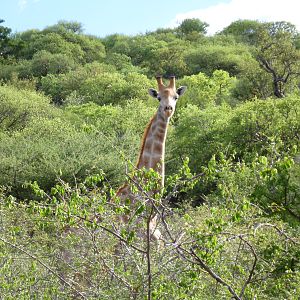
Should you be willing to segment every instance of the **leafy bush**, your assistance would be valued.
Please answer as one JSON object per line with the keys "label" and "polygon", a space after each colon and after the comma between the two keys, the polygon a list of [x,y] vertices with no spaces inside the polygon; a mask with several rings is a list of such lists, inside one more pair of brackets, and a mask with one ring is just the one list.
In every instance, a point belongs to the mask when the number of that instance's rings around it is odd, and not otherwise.
{"label": "leafy bush", "polygon": [[[150,109],[142,101],[136,101],[124,103],[124,107],[116,106],[100,106],[93,104],[81,106],[68,107],[65,113],[49,104],[49,99],[31,91],[17,91],[14,87],[0,87],[2,105],[1,124],[0,167],[1,172],[0,184],[12,187],[14,194],[22,198],[27,195],[21,187],[27,181],[37,180],[43,188],[47,189],[51,187],[59,175],[65,180],[73,181],[74,177],[81,178],[99,168],[103,168],[114,184],[122,178],[122,157],[126,156],[127,160],[135,161],[144,127],[147,123],[154,111],[150,101]],[[140,126],[143,121],[144,126]]]}
{"label": "leafy bush", "polygon": [[214,107],[201,111],[197,106],[191,105],[181,108],[175,129],[172,133],[172,147],[176,149],[172,154],[178,157],[190,157],[191,163],[197,170],[215,154],[220,151],[227,153],[235,154],[237,158],[251,159],[257,155],[268,155],[276,143],[278,152],[287,152],[291,150],[294,144],[299,146],[299,135],[300,125],[298,116],[299,114],[299,104],[300,98],[297,96],[291,96],[281,100],[258,100],[240,105],[234,108],[226,106]]}
{"label": "leafy bush", "polygon": [[233,87],[235,82],[235,78],[229,76],[229,74],[225,71],[219,70],[215,70],[210,78],[203,73],[200,73],[196,75],[186,76],[178,82],[181,83],[179,84],[188,86],[187,92],[185,95],[184,99],[181,99],[180,106],[184,106],[186,104],[193,104],[198,106],[201,108],[206,108],[218,104],[230,102],[230,91]]}
{"label": "leafy bush", "polygon": [[85,99],[85,102],[94,102],[100,105],[109,104],[109,103],[116,104],[120,104],[126,100],[137,98],[142,99],[147,99],[147,87],[150,87],[150,81],[143,75],[131,73],[126,76],[122,75],[118,73],[103,73],[103,74],[87,79],[81,86],[78,90],[79,95]]}
{"label": "leafy bush", "polygon": [[137,73],[121,74],[119,73],[110,65],[98,63],[92,63],[79,68],[66,74],[54,75],[49,75],[41,79],[41,89],[48,95],[50,95],[55,103],[62,103],[66,101],[70,103],[81,103],[94,102],[101,105],[110,103],[115,104],[120,104],[126,100],[137,98],[142,100],[148,98],[147,89],[152,86],[150,80],[145,76]]}
{"label": "leafy bush", "polygon": [[26,90],[18,90],[11,86],[0,86],[0,131],[11,132],[19,130],[24,128],[34,121],[48,116],[50,118],[54,116],[59,114],[58,111],[53,108],[49,105],[49,99],[35,92]]}
{"label": "leafy bush", "polygon": [[[82,84],[88,79],[101,74],[108,72],[115,72],[115,67],[95,62],[90,64],[86,64],[85,66],[81,66],[65,74],[59,74],[57,75],[49,74],[41,79],[41,89],[46,95],[50,95],[54,103],[61,104],[75,91],[79,89]],[[84,99],[81,100],[84,101]]]}
{"label": "leafy bush", "polygon": [[[300,256],[297,231],[278,221],[266,220],[264,211],[251,203],[248,198],[241,199],[238,203],[229,197],[222,205],[205,204],[196,210],[187,208],[178,211],[169,209],[161,205],[171,196],[160,194],[150,197],[145,194],[157,184],[157,174],[151,170],[141,170],[135,173],[135,182],[131,182],[132,192],[139,188],[144,191],[133,203],[129,202],[123,203],[114,198],[107,200],[114,195],[102,172],[89,177],[73,186],[60,180],[47,195],[35,182],[30,185],[35,194],[43,201],[18,204],[13,197],[0,196],[0,209],[5,214],[1,220],[3,229],[0,238],[1,253],[5,254],[5,267],[0,270],[1,294],[11,298],[19,293],[18,289],[22,286],[22,297],[26,299],[39,296],[48,297],[59,295],[60,299],[79,297],[91,299],[107,299],[114,297],[145,299],[160,299],[166,296],[175,299],[208,299],[232,297],[238,299],[258,297],[262,299],[296,299],[299,295],[299,275],[298,268]],[[147,229],[147,221],[153,212],[151,208],[157,207],[160,220],[159,226],[163,233],[165,245],[160,248],[144,235]],[[170,180],[172,192],[179,191],[184,179],[191,182],[195,179],[185,165],[176,181]],[[120,216],[127,216],[131,221],[127,223],[120,222]],[[232,185],[223,186],[225,190],[233,192]],[[16,260],[15,252],[19,254]]]}
{"label": "leafy bush", "polygon": [[75,67],[75,64],[73,59],[64,54],[52,54],[44,50],[35,53],[31,61],[31,68],[33,76],[40,77],[45,76],[48,74],[56,74],[65,73],[69,71]]}
{"label": "leafy bush", "polygon": [[238,74],[240,70],[240,65],[243,60],[249,60],[251,56],[249,48],[241,44],[231,45],[211,45],[202,45],[192,50],[187,53],[185,58],[190,74],[196,74],[202,72],[209,76],[216,70],[220,69],[228,72],[232,77]]}

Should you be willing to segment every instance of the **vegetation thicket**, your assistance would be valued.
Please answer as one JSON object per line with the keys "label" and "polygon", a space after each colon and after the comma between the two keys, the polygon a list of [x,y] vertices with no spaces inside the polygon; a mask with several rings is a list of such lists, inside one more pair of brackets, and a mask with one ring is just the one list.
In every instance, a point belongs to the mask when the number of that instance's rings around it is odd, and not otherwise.
{"label": "vegetation thicket", "polygon": [[[300,150],[300,35],[293,24],[286,22],[261,22],[250,20],[237,20],[215,35],[206,36],[208,24],[198,19],[186,19],[177,28],[168,28],[133,36],[114,34],[101,38],[84,34],[82,23],[61,21],[44,29],[14,33],[0,21],[0,299],[159,299],[299,299],[300,295]],[[155,194],[160,176],[152,170],[135,170],[135,164],[144,128],[158,106],[148,95],[148,89],[156,86],[154,76],[159,74],[165,76],[176,75],[178,85],[187,85],[187,92],[179,101],[168,131],[166,151],[166,183],[163,189]],[[141,193],[137,203],[120,203],[115,197],[117,187],[127,178],[132,173],[131,189]],[[146,230],[155,210],[165,244],[160,247],[139,233]],[[129,220],[127,224],[120,224],[119,220],[124,217]]]}

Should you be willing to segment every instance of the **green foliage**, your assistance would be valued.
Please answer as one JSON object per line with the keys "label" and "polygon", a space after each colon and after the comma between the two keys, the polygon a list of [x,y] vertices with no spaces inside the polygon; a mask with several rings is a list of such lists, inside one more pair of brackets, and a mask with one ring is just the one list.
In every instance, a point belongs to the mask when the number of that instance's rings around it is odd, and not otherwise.
{"label": "green foliage", "polygon": [[75,59],[80,61],[83,57],[83,51],[79,45],[67,42],[62,36],[56,33],[50,33],[46,34],[35,34],[31,43],[27,47],[24,51],[24,57],[29,59],[32,58],[35,53],[42,50],[45,50],[53,54],[58,53],[64,54]]}
{"label": "green foliage", "polygon": [[79,22],[73,21],[70,22],[66,21],[59,21],[58,23],[52,26],[49,26],[44,29],[44,32],[57,32],[61,34],[70,33],[82,34],[83,32],[83,24]]}
{"label": "green foliage", "polygon": [[44,50],[35,53],[32,59],[31,64],[31,68],[33,76],[40,77],[45,76],[48,74],[56,74],[65,73],[69,71],[70,69],[74,68],[74,61],[66,55],[64,54],[52,54]]}
{"label": "green foliage", "polygon": [[179,83],[183,85],[190,86],[184,98],[180,101],[180,105],[185,105],[186,103],[197,106],[201,108],[205,108],[213,106],[217,104],[225,103],[229,101],[230,90],[233,86],[235,81],[226,71],[218,70],[213,72],[211,78],[202,73],[196,75],[186,76]]}
{"label": "green foliage", "polygon": [[[151,170],[140,170],[133,173],[135,180],[130,183],[132,191],[139,189],[143,191],[135,202],[119,202],[118,199],[108,200],[114,193],[108,185],[103,172],[90,176],[73,186],[61,180],[52,188],[50,193],[45,193],[35,181],[29,185],[39,198],[39,202],[31,201],[27,204],[17,203],[13,197],[1,194],[0,209],[4,214],[1,220],[3,228],[0,237],[1,253],[5,254],[5,264],[0,273],[1,287],[1,294],[9,298],[17,293],[18,287],[22,284],[23,298],[29,299],[37,295],[50,298],[52,294],[59,295],[61,299],[84,296],[90,299],[107,299],[114,297],[144,299],[150,291],[151,299],[160,299],[166,295],[174,299],[200,299],[227,298],[233,296],[237,299],[258,297],[262,299],[272,298],[283,299],[289,297],[294,300],[299,294],[299,279],[298,268],[300,256],[297,231],[277,221],[267,222],[263,211],[253,204],[245,197],[236,201],[241,196],[235,194],[233,182],[225,181],[222,190],[227,200],[220,205],[211,202],[196,209],[186,208],[178,211],[170,210],[165,215],[165,209],[159,213],[163,221],[161,228],[164,232],[166,244],[163,248],[157,249],[154,244],[147,242],[143,236],[147,226],[146,220],[152,213],[151,205],[145,205],[145,199],[158,206],[170,196],[163,198],[161,194],[154,198],[145,195],[150,191],[157,188],[158,174]],[[231,171],[229,167],[230,162],[224,158],[210,165],[208,173],[212,177],[229,178],[221,176]],[[191,179],[187,160],[180,173],[169,181],[172,191],[182,177]],[[126,224],[120,222],[119,216],[126,216],[130,221]],[[150,273],[151,285],[146,284]],[[145,256],[150,250],[151,256]],[[16,260],[15,252],[19,254]]]}
{"label": "green foliage", "polygon": [[[99,138],[104,140],[103,143],[107,144],[107,155],[111,156],[114,167],[117,170],[121,170],[122,161],[122,157],[129,161],[135,162],[139,150],[141,137],[145,126],[154,112],[154,104],[149,103],[145,103],[141,101],[130,101],[121,106],[99,106],[93,103],[86,104],[78,106],[71,106],[67,107],[67,111],[69,111],[81,118],[86,124],[86,130],[99,132],[100,134]],[[119,171],[110,170],[115,174]],[[99,155],[103,155],[103,153],[99,151]],[[141,124],[145,124],[142,127]],[[104,169],[106,173],[109,173]]]}
{"label": "green foliage", "polygon": [[[154,111],[150,102],[149,107],[140,101],[124,102],[123,107],[115,106],[101,106],[90,104],[79,106],[69,107],[65,113],[58,109],[53,108],[49,103],[49,99],[35,93],[27,91],[18,91],[13,87],[0,87],[1,110],[1,153],[0,157],[1,173],[0,184],[12,186],[14,194],[22,198],[27,195],[22,186],[26,181],[37,180],[43,188],[49,188],[60,174],[64,180],[73,181],[74,176],[81,178],[101,166],[111,178],[113,183],[121,179],[122,160],[124,156],[132,161],[136,160],[143,128],[147,123]],[[141,121],[144,125],[141,128]]]}
{"label": "green foliage", "polygon": [[[280,101],[271,99],[264,101],[257,100],[252,102],[248,102],[235,108],[231,108],[227,106],[216,107],[212,107],[202,111],[198,107],[193,105],[189,105],[181,109],[176,129],[172,134],[174,141],[172,136],[172,146],[180,152],[172,154],[181,157],[190,156],[192,165],[196,164],[199,166],[208,161],[211,156],[219,151],[236,154],[239,158],[251,159],[257,155],[265,155],[271,151],[276,144],[277,151],[281,152],[290,151],[295,144],[299,146],[299,139],[298,135],[299,129],[299,96],[291,96]],[[199,147],[206,151],[198,151]]]}
{"label": "green foliage", "polygon": [[240,66],[244,60],[248,60],[251,56],[249,49],[245,46],[241,44],[228,45],[216,44],[212,44],[208,43],[197,47],[193,49],[186,53],[185,60],[190,74],[195,74],[201,72],[210,75],[216,70],[220,69],[228,72],[232,76],[237,75],[240,71]]}
{"label": "green foliage", "polygon": [[273,87],[268,74],[259,67],[259,63],[253,58],[248,58],[250,59],[246,59],[240,63],[240,73],[237,80],[235,88],[231,91],[234,98],[244,101],[252,98],[265,99],[273,95]]}
{"label": "green foliage", "polygon": [[187,35],[192,33],[195,32],[204,34],[206,33],[206,29],[209,25],[205,22],[200,21],[202,20],[196,19],[186,19],[179,25],[178,29],[183,35]]}
{"label": "green foliage", "polygon": [[131,58],[128,56],[124,54],[118,53],[112,52],[114,53],[109,53],[106,57],[104,61],[105,63],[113,66],[119,71],[123,74],[127,75],[133,72],[140,73],[142,72],[142,69],[138,67],[133,66],[132,63]]}
{"label": "green foliage", "polygon": [[[179,77],[186,73],[186,65],[184,61],[184,54],[188,45],[186,42],[179,39],[174,35],[152,35],[149,34],[144,36],[137,36],[133,38],[117,35],[110,36],[106,38],[106,43],[108,46],[109,53],[118,53],[130,57],[133,65],[138,66],[144,70],[148,76],[154,76],[158,74],[178,74]],[[172,64],[169,64],[170,60],[172,60]]]}
{"label": "green foliage", "polygon": [[100,105],[103,105],[111,103],[117,104],[121,104],[128,100],[136,98],[141,99],[146,99],[147,95],[147,86],[150,86],[150,82],[146,76],[135,73],[128,74],[126,77],[118,73],[104,73],[96,77],[88,78],[81,86],[78,91],[79,96],[83,98],[85,102],[94,102]]}
{"label": "green foliage", "polygon": [[[94,62],[94,63],[83,65],[85,66],[79,66],[75,69],[65,74],[60,74],[56,75],[52,74],[49,74],[41,79],[41,90],[52,97],[54,103],[60,104],[64,103],[67,99],[72,93],[76,93],[76,90],[80,89],[81,85],[87,80],[101,74],[106,73],[110,73],[115,71],[114,67],[105,64]],[[80,103],[84,102],[84,99],[79,99]]]}
{"label": "green foliage", "polygon": [[[9,38],[11,31],[11,29],[7,27],[1,25],[0,28],[0,58],[7,55],[9,50],[8,48],[9,46]],[[4,20],[0,19],[0,24],[4,22]]]}
{"label": "green foliage", "polygon": [[56,114],[56,110],[49,106],[49,99],[35,92],[24,90],[20,90],[20,91],[15,88],[8,86],[0,86],[0,131],[4,132],[9,133],[23,129],[31,123],[40,119],[48,116],[52,116]]}
{"label": "green foliage", "polygon": [[41,88],[46,94],[51,95],[54,102],[59,104],[64,102],[81,104],[80,103],[94,102],[100,105],[109,104],[120,104],[125,103],[126,100],[131,100],[136,98],[141,99],[148,99],[147,87],[151,86],[150,82],[145,75],[134,72],[124,75],[115,71],[113,67],[109,65],[97,63],[92,63],[79,68],[66,74],[54,75],[49,75],[41,79]]}
{"label": "green foliage", "polygon": [[273,92],[276,97],[280,98],[284,97],[290,84],[290,90],[298,90],[297,81],[296,84],[292,82],[295,77],[299,80],[299,73],[300,67],[299,63],[300,53],[294,44],[294,38],[296,34],[295,26],[286,22],[265,23],[258,32],[256,55],[262,69],[268,73],[273,84]]}
{"label": "green foliage", "polygon": [[[77,22],[61,21],[44,29],[11,34],[10,29],[0,25],[0,263],[0,298],[45,299],[238,299],[296,299],[300,298],[299,253],[300,188],[299,143],[300,124],[299,119],[298,33],[292,24],[285,22],[263,23],[246,20],[233,22],[219,34],[209,37],[205,36],[207,24],[197,19],[188,19],[175,29],[162,29],[134,36],[116,34],[100,39],[83,33],[83,25]],[[154,74],[163,76],[176,75],[177,86],[187,85],[187,92],[178,102],[176,112],[169,125],[165,157],[166,167],[165,186],[161,189],[161,176],[151,169],[136,170],[133,163],[137,157],[144,128],[159,104],[148,96],[148,88],[156,88]],[[115,188],[123,181],[131,194],[126,200],[119,196]],[[152,241],[152,230],[161,232],[163,239],[158,242]],[[276,87],[281,94],[272,99]]]}
{"label": "green foliage", "polygon": [[239,42],[242,42],[250,44],[254,44],[256,41],[257,37],[257,33],[260,28],[262,25],[260,22],[252,20],[240,20],[232,22],[229,26],[228,26],[222,30],[220,34],[229,35],[233,35],[235,39]]}
{"label": "green foliage", "polygon": [[74,22],[59,22],[57,25],[51,26],[42,31],[28,31],[20,34],[18,37],[23,43],[23,48],[19,51],[18,56],[27,59],[31,59],[35,53],[43,50],[51,53],[52,54],[63,54],[75,61],[89,63],[103,58],[105,54],[105,47],[99,39],[88,36],[81,35],[82,31],[82,27],[80,23]]}

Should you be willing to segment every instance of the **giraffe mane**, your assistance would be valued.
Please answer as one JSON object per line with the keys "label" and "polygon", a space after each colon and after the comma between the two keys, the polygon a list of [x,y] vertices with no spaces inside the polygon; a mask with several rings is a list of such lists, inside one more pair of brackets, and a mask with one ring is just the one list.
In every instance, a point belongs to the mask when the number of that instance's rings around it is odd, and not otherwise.
{"label": "giraffe mane", "polygon": [[[156,112],[149,121],[144,131],[141,143],[139,155],[136,165],[137,168],[141,160],[143,151],[144,151],[145,144],[146,138],[149,132],[151,125],[157,114]],[[128,188],[128,183],[124,183],[123,185],[119,187],[116,193],[117,196],[121,194],[124,189]]]}
{"label": "giraffe mane", "polygon": [[157,113],[155,113],[150,120],[147,125],[144,131],[141,144],[140,149],[138,160],[137,159],[136,167],[140,164],[142,156],[142,155],[144,151],[145,146],[146,138],[147,137],[151,126],[153,122],[157,115]]}

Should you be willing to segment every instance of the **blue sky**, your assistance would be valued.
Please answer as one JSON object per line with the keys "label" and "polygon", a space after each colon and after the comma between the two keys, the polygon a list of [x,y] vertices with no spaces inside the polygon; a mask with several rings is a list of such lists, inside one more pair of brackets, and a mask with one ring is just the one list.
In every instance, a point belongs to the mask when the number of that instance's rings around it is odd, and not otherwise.
{"label": "blue sky", "polygon": [[222,29],[233,21],[240,19],[255,19],[265,21],[279,21],[283,20],[292,22],[300,29],[297,0],[285,0],[284,3],[280,0],[150,0],[146,1],[140,0],[0,0],[1,11],[0,18],[5,20],[4,26],[12,28],[13,32],[20,32],[29,29],[42,29],[47,26],[55,24],[60,20],[77,21],[82,23],[86,33],[102,37],[110,34],[117,33],[132,35],[154,30],[158,28],[177,26],[184,18],[199,18],[209,24],[209,33],[212,34]]}

